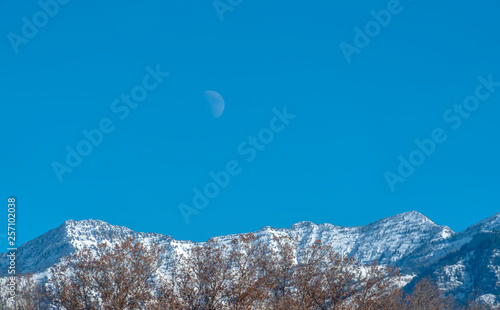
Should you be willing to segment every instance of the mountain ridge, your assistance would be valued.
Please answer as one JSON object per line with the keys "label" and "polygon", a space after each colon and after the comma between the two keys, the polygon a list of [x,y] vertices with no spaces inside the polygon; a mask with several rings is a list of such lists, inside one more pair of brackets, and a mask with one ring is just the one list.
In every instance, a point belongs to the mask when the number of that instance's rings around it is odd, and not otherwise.
{"label": "mountain ridge", "polygon": [[[468,293],[479,290],[483,299],[494,300],[500,293],[500,245],[500,212],[486,218],[458,233],[446,226],[437,224],[424,215],[416,211],[409,211],[378,220],[367,225],[357,226],[339,226],[328,223],[315,224],[309,221],[302,221],[285,228],[264,227],[252,233],[259,238],[260,242],[273,246],[274,236],[290,236],[294,241],[294,249],[298,257],[303,248],[318,240],[327,245],[340,254],[355,258],[362,263],[370,263],[376,260],[379,264],[390,264],[400,267],[408,283],[415,275],[429,275],[436,279],[441,289],[446,292],[455,294],[463,299],[470,297]],[[166,248],[165,257],[177,258],[179,254],[188,255],[190,248],[205,243],[186,240],[176,240],[170,236],[151,232],[136,232],[124,226],[116,226],[100,220],[89,219],[80,221],[70,220],[36,238],[21,245],[17,252],[17,271],[21,273],[34,273],[37,278],[41,279],[47,276],[50,268],[56,264],[64,257],[83,247],[96,248],[98,244],[104,242],[112,244],[131,237],[145,243],[155,242]],[[232,239],[241,234],[231,234],[216,237],[221,243],[230,245]],[[8,262],[5,258],[0,261],[0,272],[7,270]],[[480,268],[474,265],[480,263]]]}
{"label": "mountain ridge", "polygon": [[[112,243],[130,236],[136,237],[147,240],[151,239],[171,247],[199,244],[204,242],[194,242],[187,240],[176,240],[170,236],[154,233],[136,232],[124,226],[113,225],[101,220],[90,219],[77,221],[71,219],[65,221],[59,226],[30,241],[26,242],[18,248],[20,264],[18,266],[21,272],[39,272],[57,262],[61,258],[85,246],[95,247],[99,242],[106,241]],[[269,238],[269,234],[282,233],[292,235],[299,234],[300,238],[310,242],[316,237],[327,243],[336,243],[332,246],[341,254],[350,255],[354,248],[361,249],[363,241],[359,237],[375,232],[379,235],[387,234],[388,226],[404,223],[405,229],[412,227],[417,230],[420,225],[424,225],[427,229],[424,234],[441,230],[445,233],[449,231],[453,233],[447,226],[440,226],[424,215],[416,211],[409,211],[389,217],[383,218],[367,225],[361,226],[339,226],[328,223],[315,224],[309,221],[302,221],[294,224],[287,228],[276,228],[268,226],[262,228],[252,233]],[[369,256],[354,253],[353,256],[368,262],[381,257],[374,254]],[[215,237],[222,239],[234,238],[239,233]],[[345,243],[359,243],[351,247]],[[439,233],[433,237],[439,238]]]}

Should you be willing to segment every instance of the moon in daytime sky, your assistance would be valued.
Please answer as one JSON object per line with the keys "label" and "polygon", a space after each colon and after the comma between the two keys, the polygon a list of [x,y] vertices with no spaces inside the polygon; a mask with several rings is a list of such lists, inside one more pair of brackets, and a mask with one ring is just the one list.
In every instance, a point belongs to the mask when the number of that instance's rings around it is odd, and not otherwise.
{"label": "moon in daytime sky", "polygon": [[223,97],[218,93],[214,91],[210,90],[204,92],[205,97],[209,105],[210,111],[211,111],[214,118],[219,118],[222,114],[224,111],[225,106]]}

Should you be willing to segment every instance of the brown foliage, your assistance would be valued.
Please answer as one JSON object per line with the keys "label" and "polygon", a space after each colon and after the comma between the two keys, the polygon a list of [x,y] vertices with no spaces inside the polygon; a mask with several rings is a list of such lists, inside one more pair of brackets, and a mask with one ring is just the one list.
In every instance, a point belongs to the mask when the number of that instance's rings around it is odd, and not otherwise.
{"label": "brown foliage", "polygon": [[0,280],[0,310],[20,309],[27,310],[38,310],[43,308],[44,299],[43,294],[38,282],[34,280],[32,274],[18,274],[15,278],[16,287],[15,288],[15,296],[11,296],[9,288],[6,284],[5,281],[10,284],[11,280],[10,276]]}
{"label": "brown foliage", "polygon": [[397,270],[391,267],[379,267],[376,262],[368,265],[362,265],[353,258],[343,257],[333,251],[330,246],[325,246],[319,241],[307,248],[301,256],[302,260],[295,269],[294,282],[297,289],[298,304],[304,309],[393,309],[388,306],[398,299],[399,291],[393,282],[398,275]]}
{"label": "brown foliage", "polygon": [[21,273],[18,277],[18,283],[16,296],[17,306],[19,309],[28,310],[36,310],[41,309],[44,299],[42,291],[39,285],[33,278],[33,274],[29,274],[21,275]]}
{"label": "brown foliage", "polygon": [[266,288],[263,284],[262,266],[266,264],[263,259],[264,246],[255,243],[256,239],[254,235],[248,234],[239,236],[233,240],[230,249],[225,245],[221,245],[217,239],[211,239],[204,245],[194,247],[187,257],[174,258],[181,261],[178,266],[171,264],[171,273],[160,289],[161,293],[161,300],[165,309],[205,309],[209,310],[222,309],[233,309],[237,310],[252,309],[254,304],[264,297]]}
{"label": "brown foliage", "polygon": [[451,296],[445,297],[439,290],[436,284],[428,277],[426,277],[416,283],[415,287],[413,288],[412,293],[407,295],[405,298],[405,303],[406,309],[411,310],[454,310],[459,308],[455,301]]}
{"label": "brown foliage", "polygon": [[97,251],[86,248],[77,252],[54,267],[47,288],[47,295],[52,304],[69,309],[120,309],[143,308],[154,301],[154,288],[151,278],[157,271],[163,249],[154,244],[147,246],[137,242],[132,237],[113,246],[109,246],[105,243],[98,245]]}
{"label": "brown foliage", "polygon": [[[412,293],[404,297],[398,286],[399,273],[397,268],[379,265],[375,262],[370,264],[363,264],[355,260],[335,253],[331,247],[318,241],[296,253],[297,240],[287,236],[281,236],[265,242],[250,234],[236,236],[228,245],[218,239],[211,239],[206,243],[193,247],[188,254],[168,258],[165,272],[157,273],[164,249],[154,245],[146,246],[129,239],[115,246],[100,245],[96,251],[85,249],[77,252],[55,267],[47,287],[48,296],[52,304],[67,309],[139,309],[192,310],[249,310],[253,309],[290,310],[318,310],[337,309],[341,310],[402,309],[412,310],[457,309],[461,308],[451,298],[443,297],[437,286],[427,278],[416,284]],[[470,303],[469,309],[485,309],[480,305]]]}
{"label": "brown foliage", "polygon": [[329,246],[322,245],[319,241],[301,253],[301,260],[297,263],[293,239],[289,237],[275,237],[271,244],[265,244],[252,235],[248,234],[235,238],[229,248],[221,244],[215,239],[210,240],[207,244],[195,247],[188,257],[182,258],[181,264],[164,284],[161,290],[163,309],[342,309],[396,309],[402,299],[399,291],[392,280],[399,275],[394,268],[379,266],[375,263],[367,266],[358,263],[352,258],[342,257],[334,252]]}

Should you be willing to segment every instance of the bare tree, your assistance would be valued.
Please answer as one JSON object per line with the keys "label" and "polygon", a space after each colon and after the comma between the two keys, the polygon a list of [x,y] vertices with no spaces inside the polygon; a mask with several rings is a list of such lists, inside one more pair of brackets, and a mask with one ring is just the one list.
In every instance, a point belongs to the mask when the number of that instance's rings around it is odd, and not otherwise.
{"label": "bare tree", "polygon": [[35,310],[43,309],[45,300],[39,283],[34,279],[32,274],[20,274],[10,277],[0,278],[0,310],[18,309]]}
{"label": "bare tree", "polygon": [[203,309],[210,310],[223,309],[225,305],[225,300],[230,279],[230,260],[227,254],[227,246],[219,243],[218,239],[210,239],[206,244],[194,247],[187,257],[180,257],[180,266],[176,266],[169,279],[165,281],[161,290],[162,295],[161,300],[167,303],[166,307],[173,309]]}
{"label": "bare tree", "polygon": [[329,246],[324,246],[318,239],[314,244],[304,249],[301,254],[301,260],[295,269],[294,277],[297,299],[297,304],[306,309],[341,309],[342,305],[356,292],[354,285],[355,275],[353,267],[354,259],[343,257],[333,252]]}
{"label": "bare tree", "polygon": [[417,282],[411,293],[406,296],[405,299],[406,305],[408,310],[435,310],[458,309],[459,307],[451,296],[447,297],[443,296],[436,284],[432,280],[430,277],[426,277]]}
{"label": "bare tree", "polygon": [[33,274],[24,274],[26,275],[19,274],[18,277],[17,293],[16,294],[17,308],[25,310],[39,310],[46,301],[43,295],[42,290],[38,282],[33,279]]}
{"label": "bare tree", "polygon": [[[185,256],[175,253],[167,259],[167,267],[162,272],[158,270],[164,249],[154,244],[146,246],[129,239],[113,246],[102,244],[95,250],[84,248],[54,267],[47,287],[47,294],[52,304],[63,309],[130,309],[169,310],[249,310],[253,309],[290,310],[327,310],[331,309],[346,310],[434,310],[461,309],[452,298],[443,297],[437,286],[428,278],[418,282],[412,292],[403,298],[399,285],[399,272],[397,268],[373,263],[363,264],[354,259],[335,253],[330,246],[322,244],[319,240],[297,252],[298,240],[288,236],[277,236],[266,242],[252,234],[238,235],[229,242],[222,242],[218,239],[211,239],[207,242],[193,247]],[[26,280],[23,309],[37,309],[38,292],[28,276]],[[468,305],[470,309],[489,309],[476,303]]]}
{"label": "bare tree", "polygon": [[297,304],[306,309],[396,309],[400,303],[400,293],[394,281],[398,276],[397,268],[378,266],[376,262],[368,265],[362,265],[353,258],[342,256],[334,252],[330,246],[322,245],[318,239],[314,244],[304,249],[301,255],[301,260],[296,268],[294,275],[294,282],[298,299]]}
{"label": "bare tree", "polygon": [[[264,243],[251,234],[245,234],[233,239],[230,246],[223,245],[215,238],[205,244],[194,247],[188,257],[183,257],[178,265],[172,264],[168,280],[163,283],[159,295],[163,309],[288,309],[396,309],[401,303],[401,295],[393,280],[398,276],[396,268],[379,266],[375,263],[366,266],[359,263],[353,258],[343,257],[333,251],[331,247],[322,245],[319,241],[303,249],[298,263],[296,258],[295,240],[288,236],[277,236],[269,243]],[[178,262],[180,258],[173,257],[170,261]]]}
{"label": "bare tree", "polygon": [[294,276],[296,261],[296,257],[293,238],[286,236],[274,236],[272,244],[276,246],[270,249],[269,253],[265,256],[265,260],[262,265],[262,270],[265,281],[264,285],[269,291],[265,304],[265,307],[272,309],[296,309],[297,305],[295,301],[294,288]]}
{"label": "bare tree", "polygon": [[229,261],[231,269],[230,272],[231,281],[229,281],[225,298],[226,297],[229,309],[238,310],[245,310],[254,309],[258,304],[264,300],[267,294],[268,290],[265,284],[265,279],[263,269],[267,263],[266,255],[268,253],[264,244],[259,242],[254,234],[248,234],[240,235],[236,238],[232,240],[231,250],[229,256]]}
{"label": "bare tree", "polygon": [[361,267],[361,272],[358,277],[357,292],[353,299],[357,305],[358,309],[384,309],[385,305],[390,301],[394,301],[394,296],[398,295],[397,290],[400,288],[396,286],[396,281],[399,276],[399,271],[397,268],[390,266],[382,266],[377,264],[377,260],[372,263]]}
{"label": "bare tree", "polygon": [[53,268],[51,277],[47,286],[47,294],[52,304],[68,309],[120,309],[143,308],[155,302],[152,278],[159,266],[160,258],[164,249],[155,244],[145,245],[137,242],[132,237],[111,247],[107,243],[99,244],[96,252],[86,247],[72,255]]}

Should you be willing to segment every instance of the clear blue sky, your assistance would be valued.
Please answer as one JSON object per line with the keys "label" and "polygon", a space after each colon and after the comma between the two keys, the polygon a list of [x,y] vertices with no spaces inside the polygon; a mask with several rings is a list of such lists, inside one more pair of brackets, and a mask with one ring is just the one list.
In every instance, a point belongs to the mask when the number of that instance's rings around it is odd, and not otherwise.
{"label": "clear blue sky", "polygon": [[[1,197],[7,210],[7,196],[17,197],[18,246],[69,219],[98,219],[140,231],[155,231],[178,239],[205,240],[211,236],[257,230],[264,226],[287,227],[298,221],[328,222],[340,225],[361,225],[404,211],[416,210],[457,231],[500,210],[500,164],[498,160],[500,123],[500,87],[470,113],[450,111],[455,103],[460,104],[480,86],[479,75],[500,82],[499,3],[489,0],[470,3],[460,2],[402,1],[398,7],[392,1],[322,1],[304,2],[234,1],[221,20],[211,1],[188,0],[90,3],[72,0],[53,11],[46,21],[38,2],[3,1],[0,5]],[[232,159],[239,163],[241,172],[186,225],[178,204],[192,205],[194,187],[202,189],[211,180],[209,172],[223,170]],[[404,183],[396,182],[392,191],[384,175],[388,171],[397,174],[400,155],[406,158],[417,148],[414,139],[428,139],[435,128],[441,128],[447,136]],[[75,148],[85,137],[81,131],[96,129],[104,118],[114,127],[78,166],[58,179],[52,165],[55,161],[64,165],[68,147]],[[284,108],[296,117],[251,161],[237,149],[252,135],[269,126],[275,110]],[[111,103],[144,82],[148,65],[153,71],[158,64],[160,71],[170,73],[122,120],[126,105],[119,101],[113,112]],[[396,13],[379,17],[386,25],[367,42],[358,37],[359,53],[350,54],[350,64],[341,49],[341,42],[355,46],[356,27],[377,31],[371,12],[389,8]],[[218,91],[225,101],[225,111],[219,119],[212,116],[203,93],[208,90]],[[40,26],[36,34],[24,23],[35,18]],[[481,96],[486,96],[487,88],[483,86]]]}

